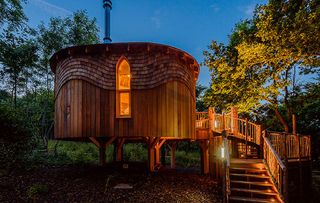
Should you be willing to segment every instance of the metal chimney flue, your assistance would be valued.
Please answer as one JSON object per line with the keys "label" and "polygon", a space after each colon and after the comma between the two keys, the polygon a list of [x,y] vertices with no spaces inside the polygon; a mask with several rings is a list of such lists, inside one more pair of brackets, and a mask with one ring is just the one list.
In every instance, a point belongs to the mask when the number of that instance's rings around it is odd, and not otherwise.
{"label": "metal chimney flue", "polygon": [[103,7],[105,11],[105,36],[103,40],[105,41],[103,42],[107,44],[112,42],[110,35],[110,11],[112,8],[112,4],[111,0],[103,0]]}

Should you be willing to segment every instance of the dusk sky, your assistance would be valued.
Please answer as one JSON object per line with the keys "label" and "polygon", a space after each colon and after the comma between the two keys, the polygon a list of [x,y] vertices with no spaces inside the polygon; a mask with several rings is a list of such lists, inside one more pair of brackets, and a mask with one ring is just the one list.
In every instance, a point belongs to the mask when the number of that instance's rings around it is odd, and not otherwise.
{"label": "dusk sky", "polygon": [[[251,17],[256,4],[264,3],[267,1],[245,0],[147,0],[112,0],[113,4],[113,8],[111,12],[111,37],[114,42],[152,42],[170,45],[183,50],[195,57],[200,64],[203,60],[202,52],[205,50],[212,40],[216,40],[220,42],[227,42],[228,36],[231,32],[234,25],[242,19],[250,18]],[[48,22],[51,17],[58,16],[65,17],[77,10],[87,10],[89,16],[96,18],[100,30],[101,42],[103,37],[103,32],[104,20],[103,15],[102,0],[28,0],[28,4],[25,7],[26,14],[32,27],[36,27],[41,21]],[[208,86],[210,81],[210,73],[206,67],[202,67],[200,73],[198,82]]]}

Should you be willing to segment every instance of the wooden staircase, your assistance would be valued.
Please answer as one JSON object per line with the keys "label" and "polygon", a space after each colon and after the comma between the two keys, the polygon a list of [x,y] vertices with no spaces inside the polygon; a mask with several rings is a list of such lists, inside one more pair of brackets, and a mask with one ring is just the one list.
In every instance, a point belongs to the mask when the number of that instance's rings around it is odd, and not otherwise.
{"label": "wooden staircase", "polygon": [[263,159],[231,159],[229,170],[230,176],[230,189],[229,202],[254,202],[261,203],[278,202],[282,202],[280,196],[275,187],[262,160]]}

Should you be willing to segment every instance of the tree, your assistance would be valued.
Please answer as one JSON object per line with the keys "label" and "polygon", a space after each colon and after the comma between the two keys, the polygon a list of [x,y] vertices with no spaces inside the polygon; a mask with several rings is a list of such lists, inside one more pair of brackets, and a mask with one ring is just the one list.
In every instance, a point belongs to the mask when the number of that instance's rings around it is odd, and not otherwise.
{"label": "tree", "polygon": [[99,43],[99,39],[98,34],[99,30],[97,26],[95,18],[91,19],[87,15],[86,11],[78,11],[66,18],[55,17],[50,19],[49,23],[47,26],[43,23],[39,24],[38,31],[37,41],[40,49],[39,52],[39,56],[38,69],[37,73],[39,78],[45,78],[45,80],[40,80],[43,84],[47,91],[47,98],[44,103],[43,111],[41,115],[42,137],[47,146],[47,137],[46,139],[47,130],[51,125],[53,121],[53,117],[51,114],[53,107],[49,100],[51,99],[52,91],[53,74],[50,68],[49,60],[52,55],[56,52],[62,49],[70,46]]}
{"label": "tree", "polygon": [[199,112],[205,111],[208,109],[208,105],[207,107],[206,104],[203,99],[204,94],[207,89],[206,87],[200,84],[197,84],[196,87],[196,110]]}
{"label": "tree", "polygon": [[[296,83],[296,76],[299,74],[303,75],[318,70],[314,67],[319,63],[319,42],[315,36],[318,36],[320,32],[320,26],[319,1],[288,1],[270,0],[267,5],[258,6],[252,20],[248,20],[238,23],[230,36],[228,45],[220,44],[214,41],[209,47],[209,50],[204,52],[205,58],[204,64],[208,66],[212,73],[212,79],[211,94],[207,96],[211,99],[213,104],[223,109],[228,108],[233,105],[237,105],[240,112],[251,111],[258,108],[262,105],[267,104],[270,109],[273,109],[278,119],[281,123],[285,131],[289,131],[289,121],[293,112],[293,108],[289,101],[289,97],[295,93],[298,86],[304,85]],[[283,103],[285,106],[286,114],[282,114],[280,109]]]}
{"label": "tree", "polygon": [[15,107],[17,103],[17,96],[19,89],[26,87],[28,82],[28,78],[32,76],[32,67],[34,66],[37,59],[36,50],[37,52],[37,47],[35,43],[28,34],[30,30],[26,28],[15,32],[15,28],[10,26],[1,34],[0,47],[0,73],[2,77],[6,82],[6,86],[11,89],[12,99]]}
{"label": "tree", "polygon": [[0,24],[1,28],[5,27],[9,25],[16,27],[21,25],[21,23],[25,22],[27,18],[26,17],[23,11],[22,3],[24,3],[27,1],[25,0],[1,0],[0,3]]}
{"label": "tree", "polygon": [[38,28],[38,35],[37,39],[40,49],[39,72],[38,72],[40,76],[46,76],[45,85],[48,91],[52,89],[52,81],[53,75],[50,68],[49,61],[50,57],[56,52],[66,47],[78,45],[91,44],[99,43],[99,39],[98,34],[99,30],[96,24],[96,18],[91,19],[88,17],[86,11],[76,11],[73,15],[63,19],[64,18],[57,17],[51,18],[49,23],[46,27],[42,22]]}

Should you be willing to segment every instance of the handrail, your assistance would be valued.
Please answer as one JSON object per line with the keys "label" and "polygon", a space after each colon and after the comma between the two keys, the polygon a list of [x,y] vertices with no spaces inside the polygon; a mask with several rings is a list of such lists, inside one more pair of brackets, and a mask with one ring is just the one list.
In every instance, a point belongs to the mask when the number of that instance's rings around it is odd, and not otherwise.
{"label": "handrail", "polygon": [[266,146],[268,146],[270,149],[272,153],[275,157],[281,168],[282,169],[284,170],[286,168],[285,164],[284,164],[274,148],[273,148],[271,143],[268,138],[267,138],[264,136],[263,136]]}
{"label": "handrail", "polygon": [[263,155],[265,164],[271,176],[275,186],[277,189],[279,193],[285,201],[286,203],[288,199],[288,171],[285,163],[278,154],[276,150],[273,146],[273,145],[267,136],[267,132],[263,130],[263,138],[264,142]]}

